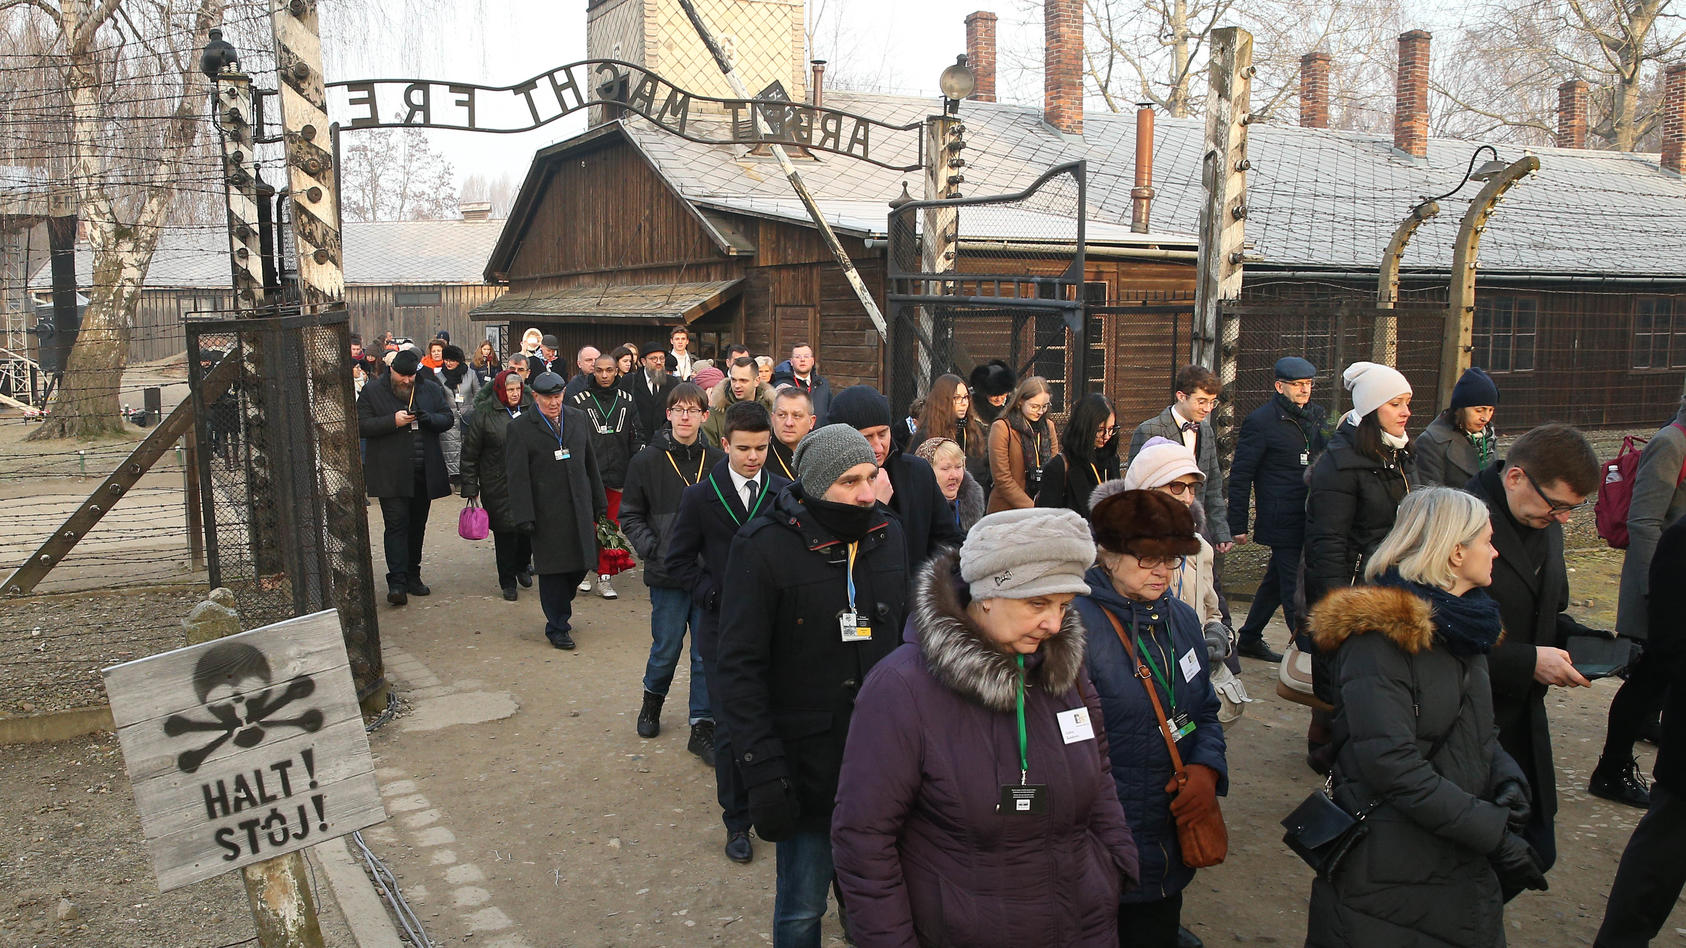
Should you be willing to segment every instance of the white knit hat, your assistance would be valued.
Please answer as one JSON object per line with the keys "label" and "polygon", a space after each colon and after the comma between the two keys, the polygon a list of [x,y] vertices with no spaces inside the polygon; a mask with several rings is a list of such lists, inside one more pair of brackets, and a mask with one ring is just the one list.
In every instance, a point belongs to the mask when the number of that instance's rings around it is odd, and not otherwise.
{"label": "white knit hat", "polygon": [[1185,444],[1160,437],[1155,437],[1148,440],[1134,459],[1130,461],[1123,477],[1123,490],[1154,489],[1169,483],[1179,477],[1189,474],[1199,475],[1204,481],[1204,476],[1193,453]]}
{"label": "white knit hat", "polygon": [[1391,367],[1371,362],[1356,362],[1349,366],[1342,375],[1343,383],[1352,394],[1353,408],[1344,419],[1358,425],[1362,418],[1398,396],[1412,393],[1412,387],[1401,372]]}
{"label": "white knit hat", "polygon": [[973,599],[1005,598],[1018,599],[1061,593],[1086,594],[1090,589],[1082,576],[1095,561],[1096,550],[1087,521],[1070,509],[1024,508],[997,512],[983,517],[970,530],[960,550],[961,578],[969,584]]}

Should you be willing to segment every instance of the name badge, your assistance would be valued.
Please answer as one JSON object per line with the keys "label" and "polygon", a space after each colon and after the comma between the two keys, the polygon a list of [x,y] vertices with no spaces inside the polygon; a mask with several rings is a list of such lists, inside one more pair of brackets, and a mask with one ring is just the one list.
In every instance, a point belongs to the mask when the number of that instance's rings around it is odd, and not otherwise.
{"label": "name badge", "polygon": [[1167,719],[1172,731],[1174,740],[1179,740],[1193,733],[1196,729],[1196,724],[1186,712],[1180,712]]}
{"label": "name badge", "polygon": [[568,460],[571,456],[571,452],[567,449],[558,448],[553,454],[554,460],[561,461]]}
{"label": "name badge", "polygon": [[839,614],[839,623],[841,640],[845,643],[872,641],[872,630],[869,624],[862,621],[856,613],[847,611]]}
{"label": "name badge", "polygon": [[511,416],[512,420],[521,416],[522,412],[518,409],[511,412]]}
{"label": "name badge", "polygon": [[1094,739],[1094,733],[1087,707],[1060,712],[1057,717],[1065,744]]}
{"label": "name badge", "polygon": [[457,404],[462,404],[464,401],[464,397],[460,392],[455,394],[455,400]]}
{"label": "name badge", "polygon": [[1047,787],[1043,785],[1003,785],[1000,789],[1000,799],[998,805],[998,812],[1008,815],[1039,815],[1047,813],[1048,801]]}
{"label": "name badge", "polygon": [[1299,463],[1301,467],[1309,466],[1309,451],[1302,451],[1299,456]]}
{"label": "name badge", "polygon": [[409,425],[409,429],[413,431],[419,430],[419,421],[413,420]]}
{"label": "name badge", "polygon": [[1186,681],[1192,682],[1201,669],[1201,660],[1194,649],[1190,649],[1179,659],[1179,664]]}
{"label": "name badge", "polygon": [[609,435],[614,433],[613,429],[607,425],[599,425],[596,432],[600,435]]}

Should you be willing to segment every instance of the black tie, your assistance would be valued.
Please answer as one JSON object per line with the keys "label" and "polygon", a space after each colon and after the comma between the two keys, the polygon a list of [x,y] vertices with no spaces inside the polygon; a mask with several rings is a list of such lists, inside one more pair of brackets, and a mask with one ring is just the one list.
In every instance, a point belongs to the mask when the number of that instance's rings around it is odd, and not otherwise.
{"label": "black tie", "polygon": [[748,480],[745,485],[745,489],[747,497],[745,504],[746,513],[754,509],[758,488],[758,483],[754,480]]}

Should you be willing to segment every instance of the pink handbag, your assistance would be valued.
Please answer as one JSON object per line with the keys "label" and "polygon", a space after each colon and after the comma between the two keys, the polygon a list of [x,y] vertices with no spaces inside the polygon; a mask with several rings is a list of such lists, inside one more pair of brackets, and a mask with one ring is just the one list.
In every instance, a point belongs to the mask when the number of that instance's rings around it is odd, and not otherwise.
{"label": "pink handbag", "polygon": [[475,499],[469,499],[459,515],[458,536],[468,540],[483,540],[489,535],[489,514]]}

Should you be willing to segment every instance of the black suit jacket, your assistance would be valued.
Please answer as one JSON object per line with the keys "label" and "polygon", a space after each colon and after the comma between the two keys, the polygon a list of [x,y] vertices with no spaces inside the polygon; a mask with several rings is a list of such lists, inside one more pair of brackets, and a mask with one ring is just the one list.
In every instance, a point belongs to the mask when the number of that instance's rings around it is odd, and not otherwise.
{"label": "black suit jacket", "polygon": [[[723,580],[727,556],[735,533],[751,519],[734,487],[728,461],[724,459],[717,463],[709,475],[682,492],[679,509],[672,526],[672,535],[667,553],[666,570],[680,588],[690,588],[694,603],[711,613],[718,613],[719,591]],[[764,467],[760,477],[762,488],[757,513],[771,509],[775,498],[792,481]]]}
{"label": "black suit jacket", "polygon": [[648,382],[647,370],[641,367],[626,378],[626,387],[631,395],[638,416],[639,430],[645,443],[655,442],[655,433],[665,425],[666,398],[679,381],[671,375],[665,376],[663,383],[653,393]]}
{"label": "black suit jacket", "polygon": [[[443,388],[436,381],[417,375],[413,401],[399,398],[391,388],[391,373],[378,378],[368,381],[358,399],[359,431],[365,442],[364,464],[367,494],[372,497],[412,497],[415,487],[413,451],[415,437],[422,438],[428,497],[435,499],[449,495],[452,491],[438,436],[455,425],[455,418],[447,403]],[[415,414],[418,428],[414,431],[396,426],[393,414],[406,407]]]}

